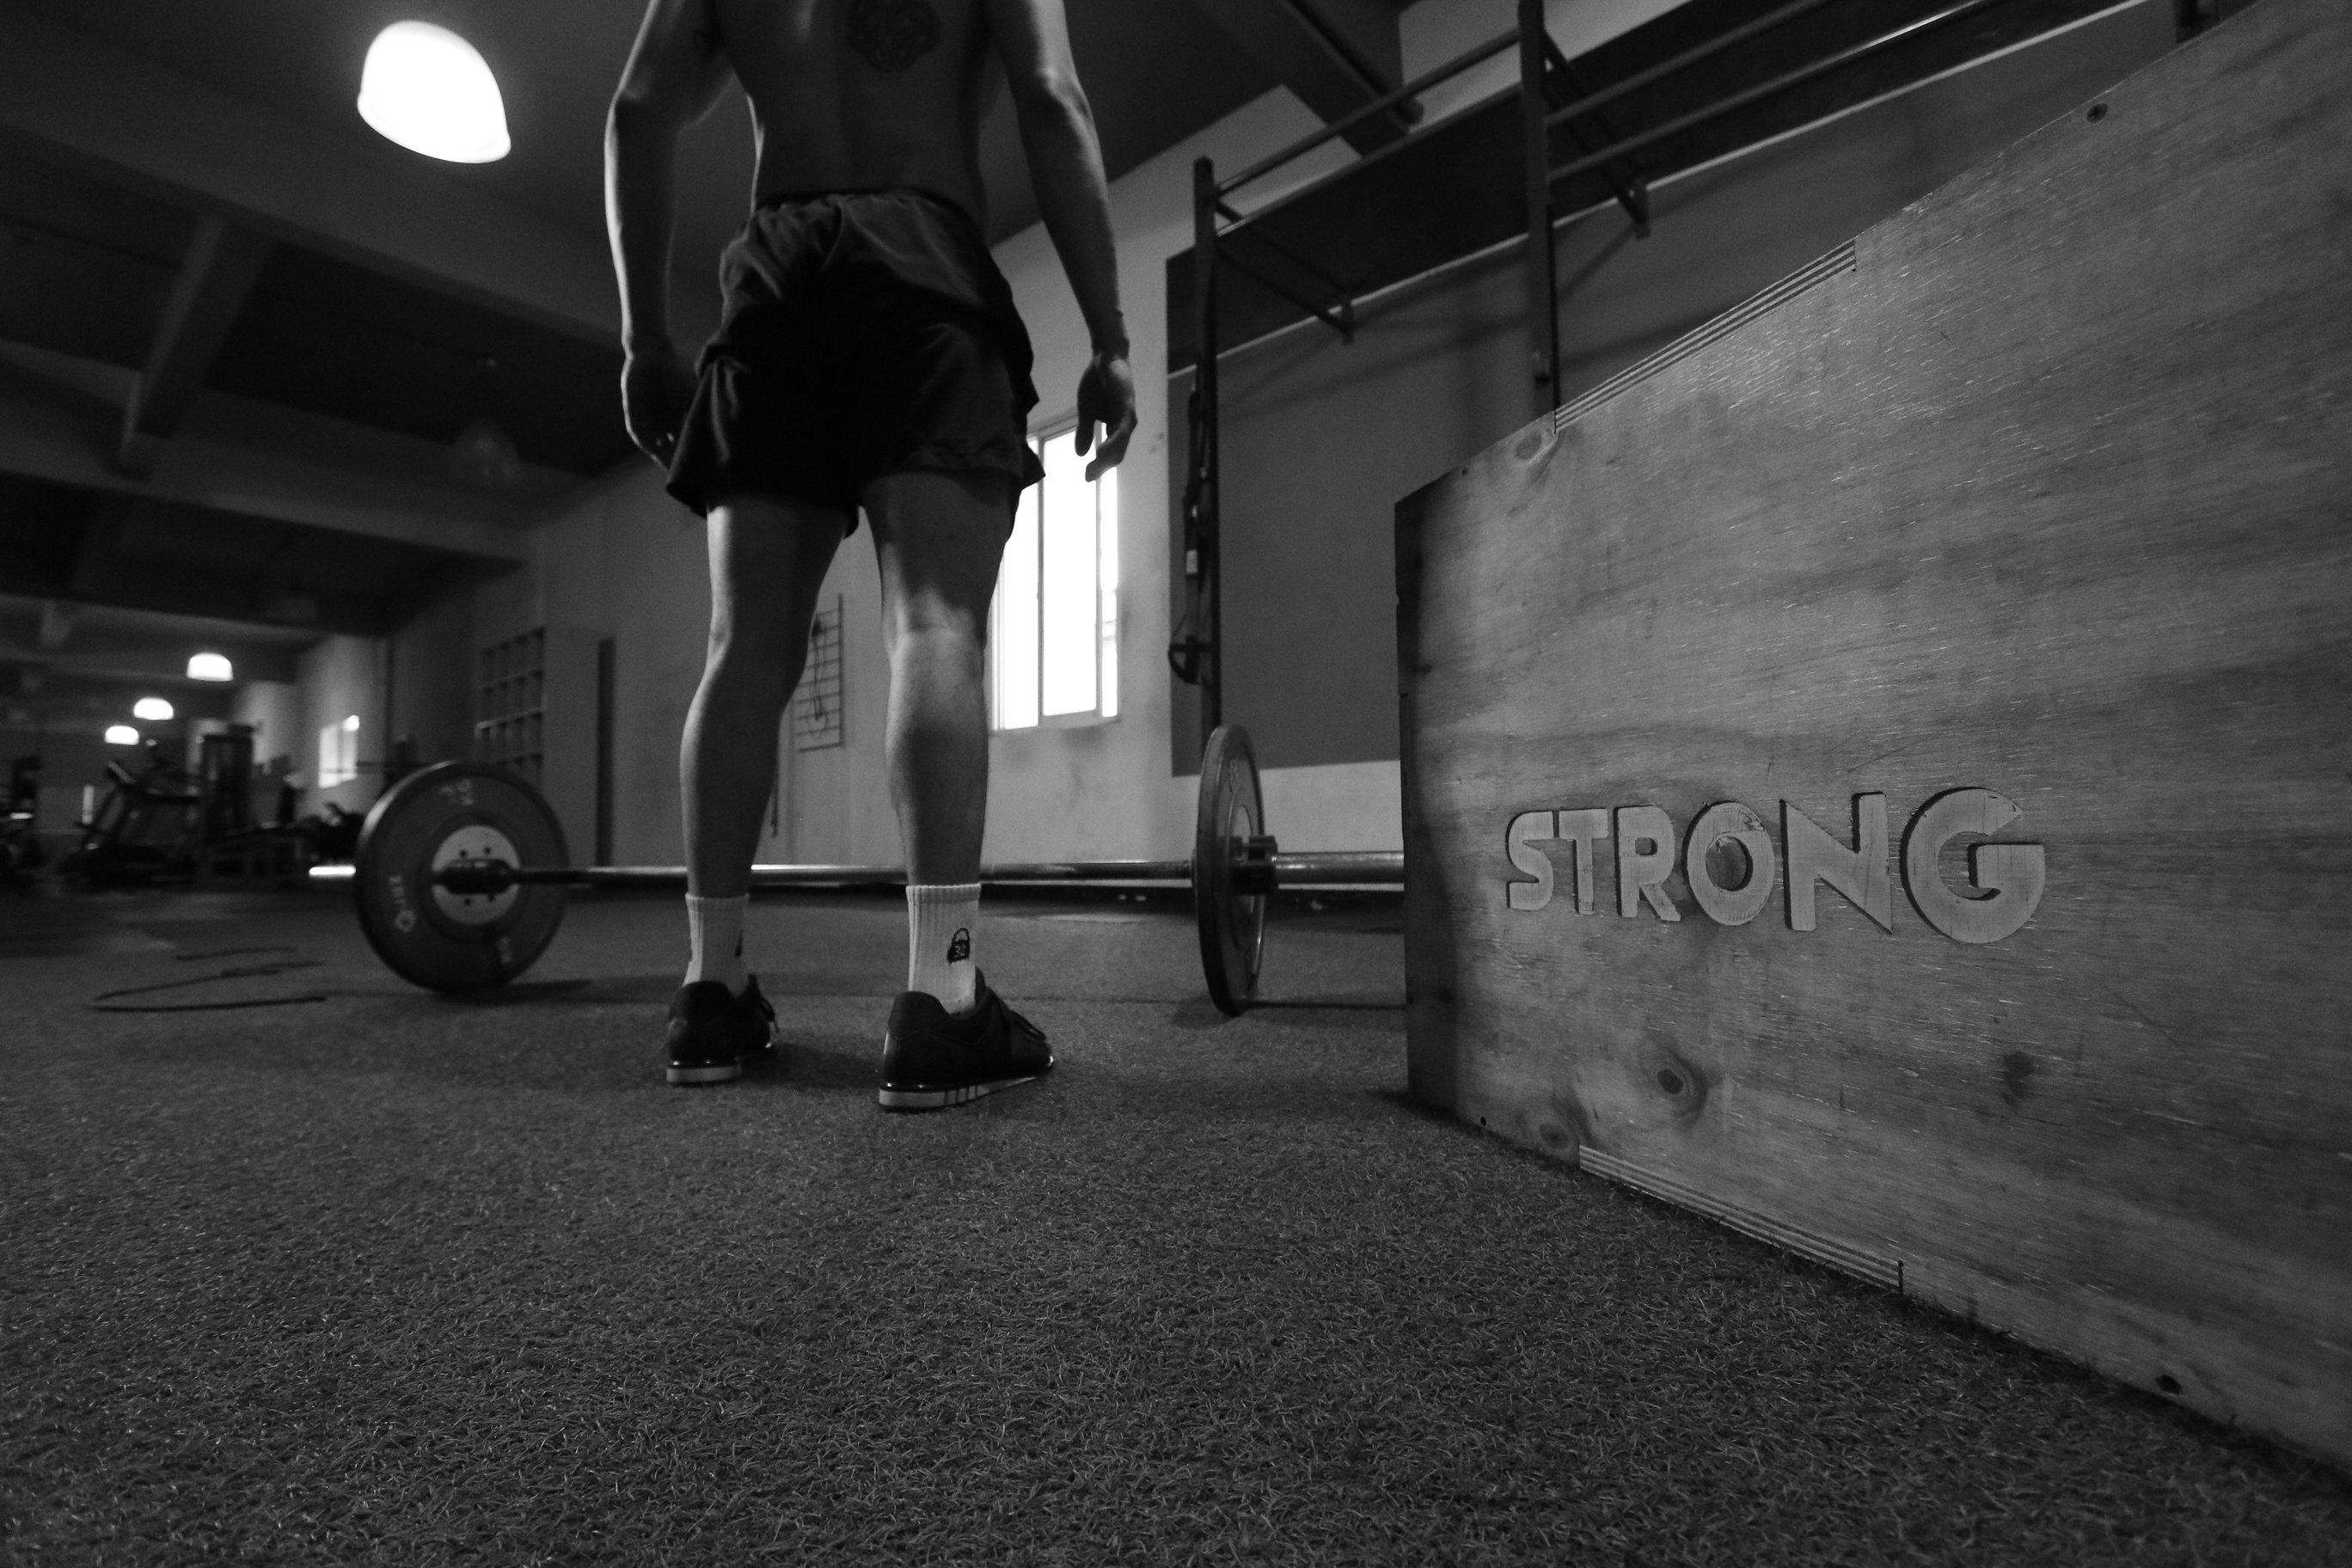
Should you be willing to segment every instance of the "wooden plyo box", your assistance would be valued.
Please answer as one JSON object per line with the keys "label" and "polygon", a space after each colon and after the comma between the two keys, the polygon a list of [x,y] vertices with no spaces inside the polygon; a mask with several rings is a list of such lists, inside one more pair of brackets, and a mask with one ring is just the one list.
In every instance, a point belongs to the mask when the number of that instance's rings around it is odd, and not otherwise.
{"label": "wooden plyo box", "polygon": [[2352,1464],[2352,10],[2333,0],[2266,0],[1782,284],[1409,499],[1397,512],[1412,1092],[1478,1124],[2310,1450]]}

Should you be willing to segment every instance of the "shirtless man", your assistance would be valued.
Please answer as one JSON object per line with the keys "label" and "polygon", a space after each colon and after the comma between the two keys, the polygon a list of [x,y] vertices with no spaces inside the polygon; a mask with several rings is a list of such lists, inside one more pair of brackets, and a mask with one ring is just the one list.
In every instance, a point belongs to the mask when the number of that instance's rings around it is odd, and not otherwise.
{"label": "shirtless man", "polygon": [[[723,1082],[774,1048],[774,1019],[740,955],[750,867],[773,774],[778,722],[802,671],[817,594],[835,550],[864,511],[874,531],[891,679],[885,749],[908,879],[909,973],[886,1027],[881,1104],[908,1110],[952,1105],[1038,1077],[1053,1065],[1044,1035],[989,991],[973,963],[988,752],[982,679],[986,615],[1021,489],[1042,476],[1024,437],[1034,392],[1028,336],[983,239],[976,129],[1000,81],[1008,85],[1040,207],[1092,336],[1093,355],[1078,384],[1079,452],[1102,430],[1089,478],[1121,460],[1136,420],[1104,176],[1093,119],[1073,68],[1062,0],[652,0],[608,117],[607,214],[623,299],[625,419],[634,440],[667,468],[669,492],[708,517],[713,608],[705,670],[687,719],[681,761],[691,959],[668,1023],[669,1083]],[[758,162],[753,212],[722,262],[726,302],[719,330],[691,367],[671,340],[667,317],[674,152],[679,132],[711,109],[731,69],[751,100]]]}

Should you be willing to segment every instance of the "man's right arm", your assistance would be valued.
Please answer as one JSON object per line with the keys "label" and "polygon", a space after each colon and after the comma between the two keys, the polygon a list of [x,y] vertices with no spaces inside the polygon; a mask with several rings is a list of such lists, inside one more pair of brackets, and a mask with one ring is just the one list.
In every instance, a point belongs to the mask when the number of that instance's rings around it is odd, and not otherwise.
{"label": "man's right arm", "polygon": [[670,243],[674,212],[674,154],[678,135],[710,109],[727,81],[729,65],[709,0],[651,0],[608,115],[605,142],[607,225],[621,295],[624,350],[628,361],[623,382],[625,413],[631,435],[646,452],[664,461],[691,392],[691,375],[670,336],[667,316]]}
{"label": "man's right arm", "polygon": [[1118,301],[1116,258],[1107,186],[1097,132],[1070,50],[1063,0],[985,0],[986,12],[1006,76],[1040,211],[1089,329],[1094,353],[1079,387],[1077,448],[1087,452],[1097,422],[1105,427],[1089,478],[1121,460],[1135,424],[1132,374],[1128,363],[1129,342]]}

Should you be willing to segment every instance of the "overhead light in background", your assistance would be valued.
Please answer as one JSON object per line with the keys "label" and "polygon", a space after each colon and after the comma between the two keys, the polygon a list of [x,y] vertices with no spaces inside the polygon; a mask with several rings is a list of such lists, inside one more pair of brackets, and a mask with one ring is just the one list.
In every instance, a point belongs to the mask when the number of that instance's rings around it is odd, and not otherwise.
{"label": "overhead light in background", "polygon": [[512,488],[521,479],[521,459],[514,442],[491,417],[485,416],[473,420],[457,438],[452,469],[461,480],[490,489]]}
{"label": "overhead light in background", "polygon": [[151,696],[139,699],[132,708],[133,716],[141,721],[167,721],[174,718],[174,710],[170,701],[163,698]]}
{"label": "overhead light in background", "polygon": [[462,481],[490,489],[508,489],[519,483],[522,476],[522,460],[515,443],[493,415],[499,398],[501,363],[494,354],[479,353],[473,360],[474,399],[478,412],[456,438],[452,465],[453,474]]}
{"label": "overhead light in background", "polygon": [[186,668],[187,678],[194,680],[225,682],[234,679],[233,667],[227,657],[215,653],[201,652],[191,656]]}
{"label": "overhead light in background", "polygon": [[444,161],[478,164],[505,157],[511,146],[499,86],[486,61],[471,44],[444,27],[420,21],[403,21],[386,27],[373,43],[366,57],[357,107],[364,121],[389,140],[412,151]]}
{"label": "overhead light in background", "polygon": [[107,744],[116,746],[135,746],[140,743],[141,738],[138,731],[130,725],[117,724],[107,728],[104,738]]}

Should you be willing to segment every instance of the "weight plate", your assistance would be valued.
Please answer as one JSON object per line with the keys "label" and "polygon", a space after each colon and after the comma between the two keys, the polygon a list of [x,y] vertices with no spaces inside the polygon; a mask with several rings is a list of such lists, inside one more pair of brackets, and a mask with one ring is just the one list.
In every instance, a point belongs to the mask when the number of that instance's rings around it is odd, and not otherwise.
{"label": "weight plate", "polygon": [[1204,973],[1212,998],[1223,1013],[1239,1016],[1255,1000],[1262,960],[1268,899],[1263,895],[1244,895],[1234,886],[1234,868],[1245,840],[1265,832],[1261,790],[1253,749],[1245,731],[1234,724],[1215,728],[1203,752],[1197,807],[1193,863],[1193,893]]}
{"label": "weight plate", "polygon": [[453,761],[412,773],[377,801],[361,829],[353,883],[359,915],[365,938],[389,968],[416,984],[446,993],[495,987],[528,968],[550,944],[562,922],[566,894],[559,884],[520,885],[491,899],[454,897],[432,883],[432,872],[440,865],[496,851],[520,867],[563,866],[570,861],[561,825],[539,792],[509,771],[487,764]]}

